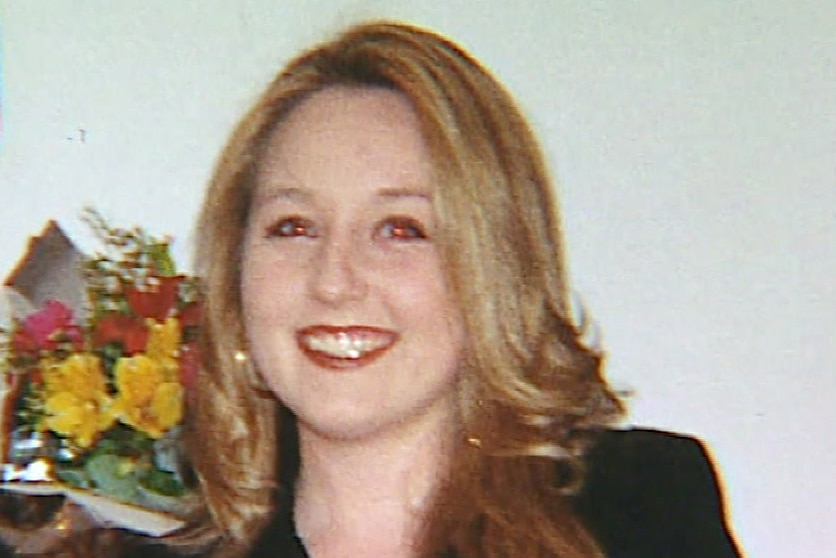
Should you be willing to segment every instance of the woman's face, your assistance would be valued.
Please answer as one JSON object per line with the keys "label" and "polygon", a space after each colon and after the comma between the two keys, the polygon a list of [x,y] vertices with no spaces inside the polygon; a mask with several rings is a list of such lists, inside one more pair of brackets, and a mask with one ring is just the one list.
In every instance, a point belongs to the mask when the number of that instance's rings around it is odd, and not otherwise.
{"label": "woman's face", "polygon": [[314,94],[294,109],[272,135],[260,166],[243,253],[242,282],[243,311],[251,354],[259,370],[277,397],[296,414],[301,432],[336,439],[359,439],[421,424],[442,424],[451,419],[455,406],[454,390],[464,342],[460,314],[446,287],[436,236],[430,158],[411,105],[401,94],[386,89],[334,87]]}

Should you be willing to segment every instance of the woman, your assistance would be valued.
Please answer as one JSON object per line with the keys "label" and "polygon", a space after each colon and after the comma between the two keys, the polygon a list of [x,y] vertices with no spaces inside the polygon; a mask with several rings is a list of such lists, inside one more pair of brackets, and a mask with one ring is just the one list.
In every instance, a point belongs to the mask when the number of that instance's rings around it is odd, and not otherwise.
{"label": "woman", "polygon": [[601,377],[601,354],[585,346],[569,306],[555,199],[538,144],[518,108],[496,80],[457,46],[427,31],[400,24],[374,23],[356,27],[291,61],[240,124],[220,160],[200,221],[199,267],[207,286],[206,367],[194,419],[192,451],[221,555],[344,556],[736,556],[725,528],[714,476],[698,443],[648,432],[602,433],[622,416],[622,405]]}
{"label": "woman", "polygon": [[608,431],[622,417],[622,404],[601,376],[601,354],[585,345],[569,304],[555,199],[538,143],[510,96],[477,62],[455,45],[433,33],[399,23],[362,24],[295,59],[282,71],[235,131],[218,164],[199,223],[198,268],[206,283],[205,362],[190,423],[190,454],[205,497],[205,510],[185,532],[165,542],[172,547],[210,544],[212,556],[356,556],[565,557],[737,556],[726,529],[714,474],[698,442],[648,431]]}

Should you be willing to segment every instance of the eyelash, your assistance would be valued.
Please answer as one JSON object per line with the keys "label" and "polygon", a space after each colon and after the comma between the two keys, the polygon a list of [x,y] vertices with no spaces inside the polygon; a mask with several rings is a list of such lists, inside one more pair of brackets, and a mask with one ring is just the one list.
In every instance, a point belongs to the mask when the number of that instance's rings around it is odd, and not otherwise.
{"label": "eyelash", "polygon": [[[383,220],[376,228],[376,234],[380,234],[383,238],[404,241],[423,240],[429,238],[422,224],[413,218],[405,217],[392,217]],[[314,223],[307,219],[295,216],[280,219],[266,228],[265,234],[266,238],[296,238],[300,237],[315,238],[319,236]]]}

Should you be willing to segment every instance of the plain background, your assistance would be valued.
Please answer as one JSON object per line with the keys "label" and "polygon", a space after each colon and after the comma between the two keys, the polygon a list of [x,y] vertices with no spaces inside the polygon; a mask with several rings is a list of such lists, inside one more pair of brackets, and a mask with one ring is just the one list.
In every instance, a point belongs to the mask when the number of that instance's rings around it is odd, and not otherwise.
{"label": "plain background", "polygon": [[0,0],[2,43],[2,143],[0,147],[0,270],[11,269],[29,237],[54,217],[86,251],[95,246],[78,216],[83,205],[94,205],[116,225],[140,224],[159,233],[173,233],[180,261],[188,261],[192,224],[213,160],[234,122],[286,58],[347,24],[368,18],[395,17],[433,28],[461,42],[508,84],[544,141],[561,197],[574,287],[595,319],[608,352],[608,375],[618,386],[633,389],[631,422],[696,434],[708,442],[721,470],[737,535],[750,555],[767,558],[830,555],[836,527],[836,436],[831,429],[836,391],[836,141],[836,1],[624,0],[483,1],[121,0]]}

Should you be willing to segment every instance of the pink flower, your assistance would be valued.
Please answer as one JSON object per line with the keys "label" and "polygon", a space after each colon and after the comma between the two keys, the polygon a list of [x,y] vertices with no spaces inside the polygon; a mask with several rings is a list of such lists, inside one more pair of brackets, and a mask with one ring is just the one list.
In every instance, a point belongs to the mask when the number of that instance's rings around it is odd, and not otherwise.
{"label": "pink flower", "polygon": [[55,350],[59,343],[70,342],[77,351],[83,346],[83,336],[81,328],[73,322],[73,313],[71,309],[60,301],[50,299],[44,303],[43,308],[27,317],[22,324],[20,331],[14,336],[13,347],[16,351],[26,353],[36,352],[40,350]]}

